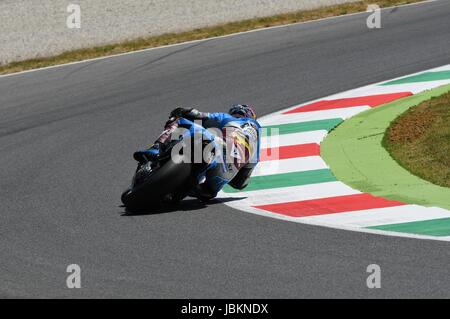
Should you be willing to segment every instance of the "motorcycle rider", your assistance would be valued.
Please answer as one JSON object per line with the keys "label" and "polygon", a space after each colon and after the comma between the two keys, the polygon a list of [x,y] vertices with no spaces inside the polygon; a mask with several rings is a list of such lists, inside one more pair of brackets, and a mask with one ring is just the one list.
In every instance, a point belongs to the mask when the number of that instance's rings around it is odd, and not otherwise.
{"label": "motorcycle rider", "polygon": [[190,120],[201,120],[202,126],[206,128],[215,128],[221,130],[222,134],[222,138],[228,155],[224,161],[223,165],[217,165],[206,172],[206,180],[196,186],[190,195],[204,201],[214,198],[221,189],[227,184],[236,189],[244,189],[249,183],[251,174],[259,161],[260,145],[260,131],[261,127],[257,120],[256,114],[251,106],[238,104],[232,106],[227,113],[211,113],[201,112],[194,108],[184,108],[180,107],[173,110],[170,114],[170,119],[165,125],[164,130],[151,147],[145,150],[135,152],[133,156],[139,163],[143,163],[157,159],[160,153],[165,147],[170,139],[172,133],[178,128],[179,122],[177,118],[181,117]]}

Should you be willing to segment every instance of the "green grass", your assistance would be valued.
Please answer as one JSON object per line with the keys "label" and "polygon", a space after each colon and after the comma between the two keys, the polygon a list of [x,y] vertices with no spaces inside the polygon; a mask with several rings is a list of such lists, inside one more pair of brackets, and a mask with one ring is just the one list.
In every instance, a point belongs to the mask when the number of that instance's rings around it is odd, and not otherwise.
{"label": "green grass", "polygon": [[[366,11],[369,4],[373,4],[374,0],[366,0],[350,3],[324,7],[312,10],[300,11],[292,13],[275,15],[268,17],[258,18],[209,27],[201,28],[186,32],[165,34],[158,36],[143,38],[107,45],[90,48],[68,51],[55,56],[39,58],[21,61],[0,65],[0,74],[6,74],[61,64],[117,54],[149,48],[195,40],[203,39],[252,30],[275,26],[319,19],[334,16]],[[424,1],[422,0],[377,0],[375,3],[381,7],[387,7]]]}
{"label": "green grass", "polygon": [[410,109],[393,121],[387,131],[383,139],[383,145],[395,160],[403,167],[416,176],[440,186],[450,187],[450,92],[437,97],[435,97],[416,106]]}

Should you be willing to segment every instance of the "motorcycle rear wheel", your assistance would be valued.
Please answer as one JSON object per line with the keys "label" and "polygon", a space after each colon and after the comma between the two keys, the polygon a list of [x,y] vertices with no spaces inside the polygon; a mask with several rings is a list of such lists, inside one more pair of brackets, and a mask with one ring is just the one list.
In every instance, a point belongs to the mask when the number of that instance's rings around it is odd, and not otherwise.
{"label": "motorcycle rear wheel", "polygon": [[135,210],[154,208],[161,202],[165,195],[170,194],[177,194],[177,191],[185,189],[187,182],[191,180],[192,167],[190,163],[177,163],[172,160],[169,160],[158,168],[150,172],[144,172],[145,176],[145,181],[125,191],[121,197],[122,202],[129,211]]}

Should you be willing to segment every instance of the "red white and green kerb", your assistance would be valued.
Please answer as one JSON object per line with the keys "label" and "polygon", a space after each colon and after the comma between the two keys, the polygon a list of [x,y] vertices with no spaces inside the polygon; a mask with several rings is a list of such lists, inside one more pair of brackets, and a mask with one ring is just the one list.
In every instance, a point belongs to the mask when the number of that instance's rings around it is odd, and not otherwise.
{"label": "red white and green kerb", "polygon": [[[241,192],[227,187],[220,193],[220,197],[232,197],[237,199],[226,204],[237,209],[265,216],[297,222],[343,229],[411,237],[450,240],[450,211],[436,207],[425,207],[382,198],[356,190],[338,181],[320,155],[320,144],[331,130],[343,121],[363,111],[409,96],[450,83],[450,65],[333,95],[326,98],[295,106],[263,117],[260,122],[268,132],[278,131],[277,144],[273,146],[268,136],[262,136],[262,157],[248,187]],[[270,154],[279,154],[278,159],[272,159]]]}

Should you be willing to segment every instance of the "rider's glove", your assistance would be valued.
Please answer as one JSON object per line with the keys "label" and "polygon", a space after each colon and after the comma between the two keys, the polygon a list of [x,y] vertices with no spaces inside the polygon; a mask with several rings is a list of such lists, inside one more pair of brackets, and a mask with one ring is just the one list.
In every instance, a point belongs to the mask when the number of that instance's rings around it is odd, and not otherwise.
{"label": "rider's glove", "polygon": [[171,119],[173,117],[184,117],[189,114],[194,109],[192,108],[187,108],[179,107],[171,111],[170,115]]}

